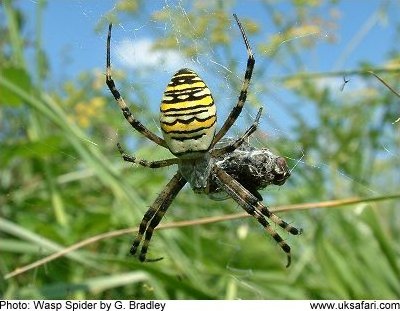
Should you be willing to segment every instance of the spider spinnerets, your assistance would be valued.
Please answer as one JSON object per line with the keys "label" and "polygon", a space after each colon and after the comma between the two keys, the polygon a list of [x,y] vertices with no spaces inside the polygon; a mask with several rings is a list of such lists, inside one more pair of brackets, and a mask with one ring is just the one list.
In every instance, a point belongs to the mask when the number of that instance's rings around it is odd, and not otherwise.
{"label": "spider spinnerets", "polygon": [[135,255],[141,242],[143,241],[139,256],[139,261],[154,261],[162,259],[146,259],[147,250],[154,230],[176,196],[187,182],[195,192],[208,194],[211,199],[218,199],[222,193],[235,200],[244,210],[255,218],[275,240],[286,254],[288,259],[287,266],[291,263],[290,247],[270,225],[266,217],[289,233],[297,236],[302,231],[287,223],[270,211],[262,202],[262,197],[258,191],[271,184],[282,185],[290,175],[285,160],[272,154],[268,149],[257,149],[249,146],[246,140],[257,128],[262,109],[260,108],[253,123],[239,139],[222,139],[241,113],[246,97],[255,62],[246,34],[237,16],[233,14],[241,33],[248,55],[247,66],[241,90],[237,102],[219,131],[216,132],[216,107],[211,92],[201,78],[192,70],[185,68],[178,71],[168,84],[163,96],[160,108],[160,121],[163,138],[153,133],[134,117],[117,89],[111,75],[110,46],[112,25],[110,24],[107,38],[106,83],[126,119],[133,128],[158,145],[168,149],[176,158],[156,161],[148,161],[126,154],[118,142],[117,147],[124,160],[151,168],[159,168],[178,164],[178,170],[145,214],[139,226],[138,232],[130,250],[131,255]]}

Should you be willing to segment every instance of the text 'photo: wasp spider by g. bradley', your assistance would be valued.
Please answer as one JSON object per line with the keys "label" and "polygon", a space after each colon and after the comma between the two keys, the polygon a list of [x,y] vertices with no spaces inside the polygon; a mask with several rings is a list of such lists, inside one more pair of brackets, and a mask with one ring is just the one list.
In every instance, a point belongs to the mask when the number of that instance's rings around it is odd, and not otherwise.
{"label": "text 'photo: wasp spider by g. bradley'", "polygon": [[246,141],[257,128],[262,109],[260,108],[254,122],[239,139],[223,138],[239,116],[245,103],[255,61],[251,48],[244,30],[237,16],[233,14],[242,36],[248,56],[247,65],[241,90],[236,104],[220,129],[216,132],[216,107],[211,92],[202,79],[192,70],[185,68],[179,70],[168,84],[162,98],[160,109],[160,121],[163,138],[153,133],[134,117],[117,89],[111,75],[110,52],[111,30],[112,26],[110,23],[107,41],[106,84],[117,102],[125,118],[133,128],[158,145],[168,149],[176,157],[164,160],[152,161],[138,159],[125,153],[120,144],[116,145],[124,160],[150,168],[160,168],[177,164],[178,170],[158,196],[145,214],[139,226],[139,230],[130,250],[131,255],[135,255],[142,241],[139,256],[139,261],[155,261],[160,259],[145,259],[154,229],[160,222],[171,203],[185,184],[189,183],[195,193],[204,193],[214,198],[223,192],[237,202],[244,210],[258,221],[280,246],[287,256],[287,267],[291,262],[291,248],[271,226],[266,217],[292,235],[298,235],[302,231],[292,226],[270,211],[262,202],[262,198],[258,191],[271,184],[282,185],[290,175],[285,159],[274,155],[267,149],[257,149],[250,146]]}

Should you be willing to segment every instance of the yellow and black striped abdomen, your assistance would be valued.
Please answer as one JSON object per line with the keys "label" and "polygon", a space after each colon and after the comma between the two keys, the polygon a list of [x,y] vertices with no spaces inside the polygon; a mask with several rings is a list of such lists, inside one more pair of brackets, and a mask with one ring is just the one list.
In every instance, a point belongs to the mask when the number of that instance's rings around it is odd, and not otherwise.
{"label": "yellow and black striped abdomen", "polygon": [[216,124],[216,109],[213,98],[209,89],[199,76],[191,70],[186,68],[180,70],[173,76],[164,93],[160,109],[161,113],[160,120],[162,132],[165,140],[171,152],[178,156],[191,156],[193,153],[204,152],[208,150],[214,137]]}

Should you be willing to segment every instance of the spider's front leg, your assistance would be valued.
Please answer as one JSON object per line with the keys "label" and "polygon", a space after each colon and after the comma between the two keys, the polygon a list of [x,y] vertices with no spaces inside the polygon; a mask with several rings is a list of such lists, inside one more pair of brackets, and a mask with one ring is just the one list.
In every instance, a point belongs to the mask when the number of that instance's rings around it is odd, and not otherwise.
{"label": "spider's front leg", "polygon": [[243,40],[245,44],[248,56],[247,65],[242,86],[238,100],[236,105],[231,112],[219,131],[218,131],[213,140],[211,146],[212,147],[224,136],[234,123],[239,116],[245,103],[247,97],[247,93],[252,75],[255,63],[254,56],[244,29],[235,13],[233,14],[242,35]]}
{"label": "spider's front leg", "polygon": [[268,218],[291,234],[296,235],[300,234],[302,231],[288,224],[279,217],[268,210],[261,202],[261,201],[252,194],[244,187],[222,169],[217,166],[214,166],[213,173],[216,177],[216,181],[220,187],[242,207],[245,211],[256,219],[274,239],[285,253],[286,253],[288,260],[286,267],[289,267],[291,263],[291,248],[282,238],[270,225],[264,216],[268,217]]}
{"label": "spider's front leg", "polygon": [[[146,260],[146,256],[149,244],[154,230],[162,219],[165,213],[176,196],[186,183],[186,181],[178,171],[174,176],[169,182],[163,190],[158,196],[152,205],[145,214],[140,224],[138,232],[130,250],[130,255],[135,255],[139,246],[140,242],[143,240],[142,248],[139,255],[139,261],[156,261],[160,259],[150,260]],[[144,234],[144,241],[143,239]]]}
{"label": "spider's front leg", "polygon": [[111,75],[111,65],[110,46],[112,25],[110,22],[108,32],[107,41],[106,64],[106,83],[109,89],[119,106],[126,120],[130,123],[133,128],[143,135],[157,144],[163,147],[167,148],[166,142],[161,138],[149,130],[138,120],[134,117],[116,87]]}

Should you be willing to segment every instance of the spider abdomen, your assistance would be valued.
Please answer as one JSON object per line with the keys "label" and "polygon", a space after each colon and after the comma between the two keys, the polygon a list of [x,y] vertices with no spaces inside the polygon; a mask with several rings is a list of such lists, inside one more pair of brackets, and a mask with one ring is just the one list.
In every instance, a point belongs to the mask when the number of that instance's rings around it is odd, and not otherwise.
{"label": "spider abdomen", "polygon": [[216,109],[213,98],[210,91],[204,82],[194,71],[185,68],[178,71],[172,78],[167,86],[163,96],[160,108],[160,123],[164,138],[170,151],[177,156],[185,157],[189,157],[194,154],[208,151],[215,134],[216,120]]}

